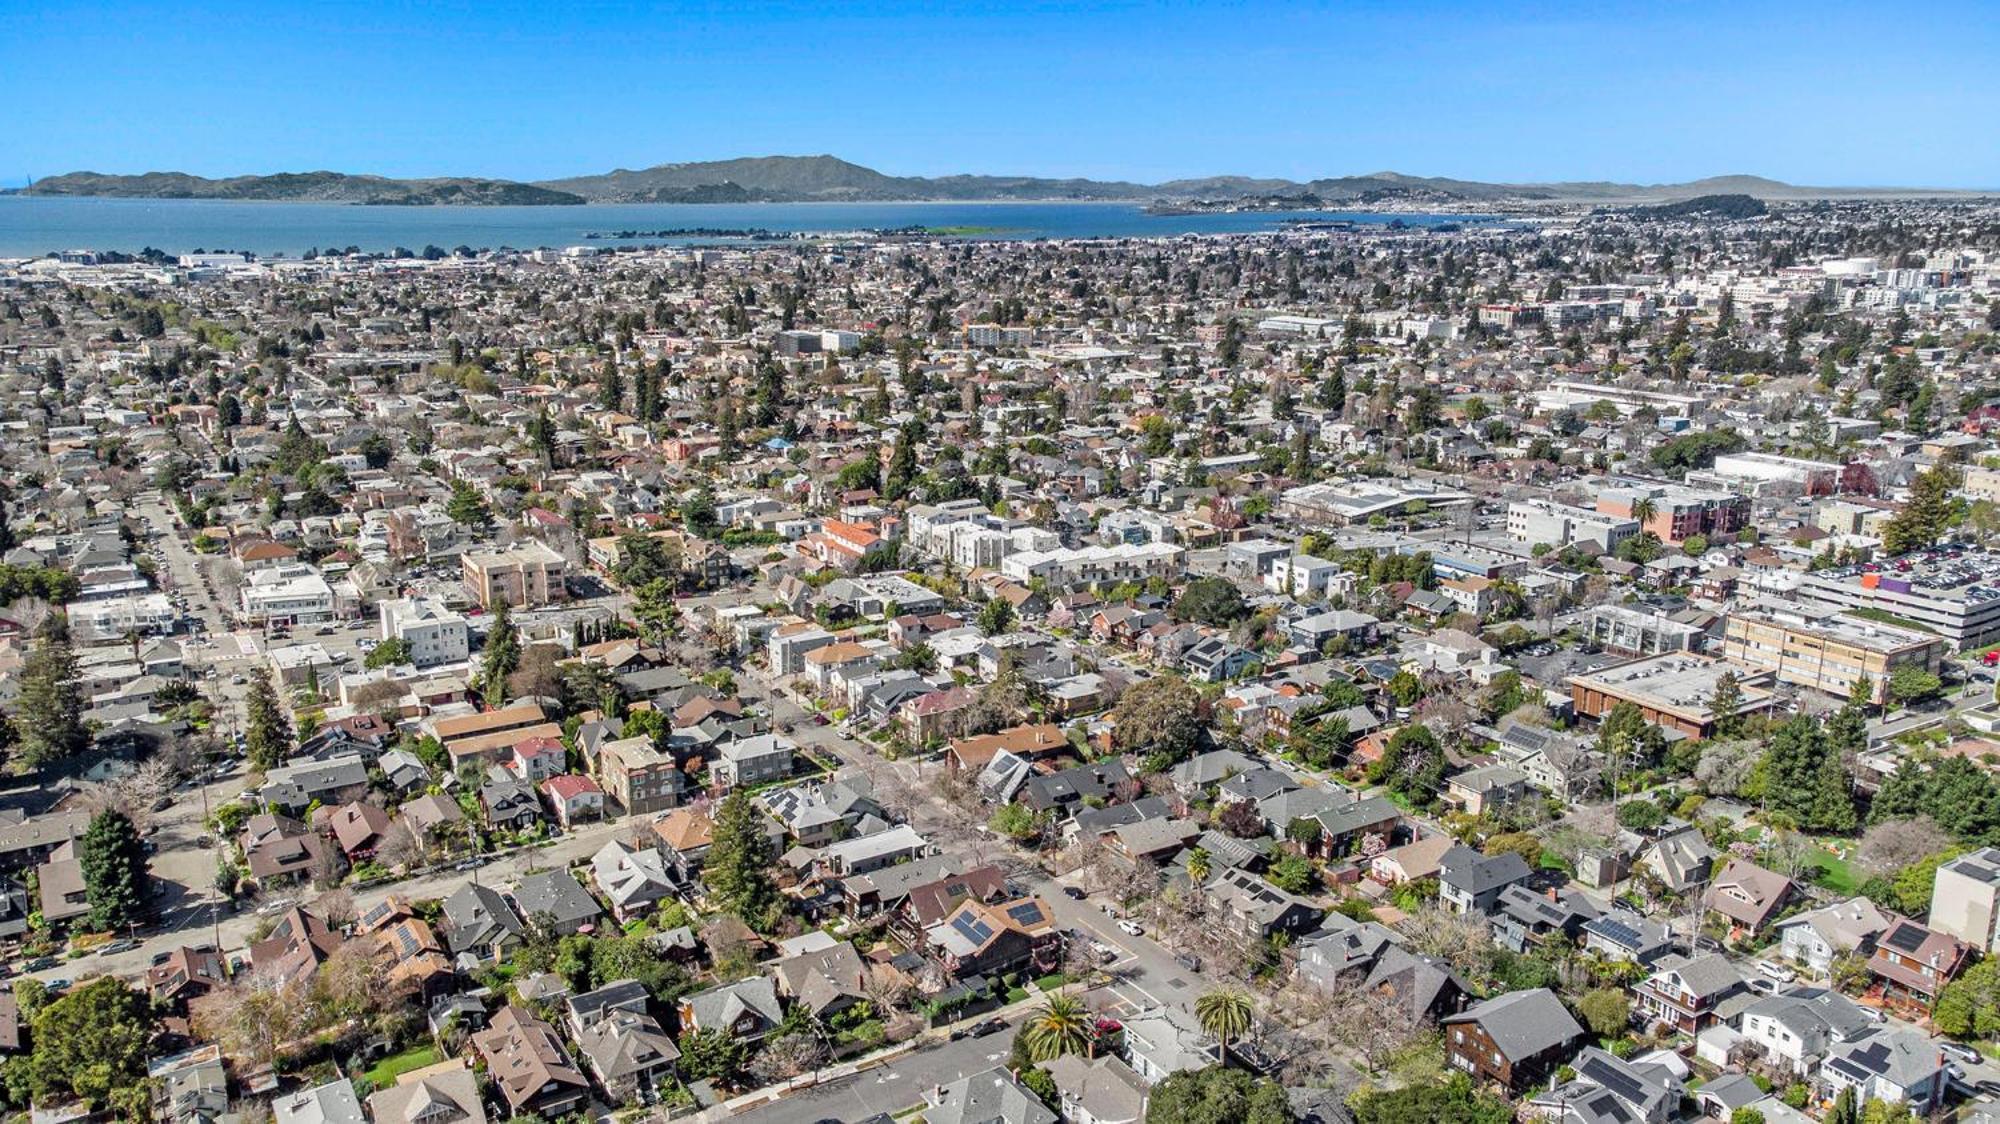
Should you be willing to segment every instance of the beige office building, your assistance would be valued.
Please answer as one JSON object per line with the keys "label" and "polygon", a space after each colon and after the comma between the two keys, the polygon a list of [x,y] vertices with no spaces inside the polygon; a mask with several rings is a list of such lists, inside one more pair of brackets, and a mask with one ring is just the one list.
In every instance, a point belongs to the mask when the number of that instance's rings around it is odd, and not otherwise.
{"label": "beige office building", "polygon": [[562,555],[541,542],[525,541],[501,550],[468,552],[463,558],[463,582],[470,595],[483,607],[491,610],[502,599],[513,608],[538,608],[566,600],[564,583],[566,564]]}
{"label": "beige office building", "polygon": [[1905,665],[1935,672],[1944,654],[1946,641],[1939,635],[1843,615],[1815,619],[1768,612],[1747,612],[1731,615],[1725,624],[1723,657],[1750,672],[1771,672],[1778,681],[1807,687],[1841,698],[1849,696],[1857,679],[1865,674],[1871,681],[1872,702],[1886,703],[1890,676]]}

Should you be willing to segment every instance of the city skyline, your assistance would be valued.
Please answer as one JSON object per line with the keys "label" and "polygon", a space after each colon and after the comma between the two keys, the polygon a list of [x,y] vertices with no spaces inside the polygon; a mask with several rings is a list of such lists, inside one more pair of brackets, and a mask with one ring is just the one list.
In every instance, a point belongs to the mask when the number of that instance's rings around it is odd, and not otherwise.
{"label": "city skyline", "polygon": [[2000,49],[2000,25],[1966,3],[1906,12],[1783,4],[1748,12],[1698,5],[1640,14],[1557,4],[1505,19],[1471,4],[1345,5],[1302,11],[1255,3],[1219,11],[1104,4],[985,6],[939,13],[891,3],[860,15],[778,4],[743,13],[696,5],[612,5],[553,15],[511,3],[469,12],[384,6],[275,14],[228,2],[181,10],[145,3],[57,4],[0,15],[0,97],[25,109],[0,155],[0,183],[79,170],[233,175],[325,169],[390,176],[481,176],[522,181],[746,155],[831,153],[893,175],[1006,174],[1154,181],[1227,174],[1299,180],[1382,171],[1513,183],[1589,180],[1663,184],[1741,172],[1812,186],[2000,187],[2000,154],[1974,143],[2000,92],[1983,61]]}

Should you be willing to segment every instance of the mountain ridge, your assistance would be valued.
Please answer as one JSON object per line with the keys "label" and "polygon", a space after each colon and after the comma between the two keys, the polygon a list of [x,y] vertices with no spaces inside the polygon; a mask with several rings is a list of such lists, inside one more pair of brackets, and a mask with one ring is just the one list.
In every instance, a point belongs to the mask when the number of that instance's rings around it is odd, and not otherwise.
{"label": "mountain ridge", "polygon": [[1852,197],[1959,197],[1990,194],[1980,190],[1888,187],[1806,187],[1737,172],[1675,184],[1637,184],[1608,181],[1500,183],[1384,171],[1306,180],[1228,175],[1174,179],[1151,185],[1121,180],[1013,175],[894,176],[829,154],[755,156],[716,161],[679,162],[531,182],[475,177],[396,178],[325,171],[208,178],[170,171],[128,175],[74,172],[37,181],[15,194],[338,202],[384,205],[463,205],[615,203],[905,202],[1001,200],[1160,201],[1173,202],[1312,197],[1325,204],[1558,202],[1563,203],[1669,203],[1714,194],[1745,194],[1772,201]]}

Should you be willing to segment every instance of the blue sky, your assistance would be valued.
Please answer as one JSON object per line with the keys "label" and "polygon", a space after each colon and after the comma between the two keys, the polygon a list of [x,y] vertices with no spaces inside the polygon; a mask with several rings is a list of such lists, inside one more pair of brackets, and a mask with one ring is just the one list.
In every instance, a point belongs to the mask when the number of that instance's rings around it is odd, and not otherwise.
{"label": "blue sky", "polygon": [[182,170],[211,175],[324,168],[391,175],[458,174],[530,179],[739,155],[833,153],[893,174],[1013,173],[1145,180],[1227,173],[1303,178],[1384,170],[1505,181],[1585,179],[1661,182],[1743,171],[1801,183],[2000,187],[2000,1],[1924,3],[1267,3],[673,4],[518,2],[244,3],[0,0],[0,183],[69,171]]}

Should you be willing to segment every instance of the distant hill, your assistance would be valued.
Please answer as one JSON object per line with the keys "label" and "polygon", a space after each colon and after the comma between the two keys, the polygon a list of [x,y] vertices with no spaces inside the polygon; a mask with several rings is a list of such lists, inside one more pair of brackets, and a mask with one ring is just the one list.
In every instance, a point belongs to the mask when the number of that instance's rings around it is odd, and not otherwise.
{"label": "distant hill", "polygon": [[1749,194],[1715,194],[1698,196],[1676,202],[1646,207],[1633,208],[1629,213],[1640,217],[1661,218],[1706,218],[1739,219],[1754,218],[1767,214],[1769,209],[1763,201]]}
{"label": "distant hill", "polygon": [[408,205],[572,205],[586,202],[582,197],[524,183],[472,178],[396,179],[320,171],[211,179],[180,173],[155,172],[132,176],[79,172],[43,179],[24,189],[21,194],[137,198],[174,198]]}
{"label": "distant hill", "polygon": [[893,176],[830,155],[750,157],[719,161],[668,164],[530,183],[474,178],[394,179],[322,171],[211,179],[173,172],[126,176],[79,172],[44,179],[23,190],[24,194],[339,202],[396,205],[461,205],[665,202],[710,203],[841,201],[1102,200],[1185,202],[1315,198],[1327,206],[1470,204],[1540,201],[1607,204],[1676,202],[1704,196],[1741,195],[1766,200],[1914,196],[1945,197],[1986,193],[1935,189],[1802,187],[1748,175],[1719,176],[1683,184],[1640,185],[1610,182],[1493,183],[1385,172],[1297,181],[1228,175],[1174,180],[1152,185],[1123,181],[991,175]]}

